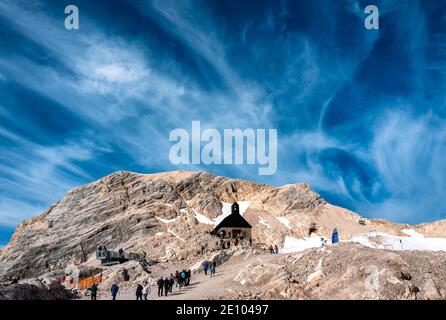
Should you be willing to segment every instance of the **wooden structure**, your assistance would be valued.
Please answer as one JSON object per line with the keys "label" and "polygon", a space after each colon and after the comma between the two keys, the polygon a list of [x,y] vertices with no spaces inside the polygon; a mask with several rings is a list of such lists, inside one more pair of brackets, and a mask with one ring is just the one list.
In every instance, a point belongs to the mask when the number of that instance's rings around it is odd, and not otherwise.
{"label": "wooden structure", "polygon": [[77,288],[80,289],[87,289],[91,287],[94,283],[97,285],[99,285],[102,281],[102,272],[101,274],[94,276],[89,276],[84,278],[80,278],[78,281]]}
{"label": "wooden structure", "polygon": [[239,210],[239,206],[237,202],[234,202],[231,207],[231,214],[225,218],[214,228],[213,233],[214,234],[221,237],[223,239],[237,239],[235,238],[243,239],[247,239],[251,238],[251,231],[252,227],[240,214]]}
{"label": "wooden structure", "polygon": [[98,268],[88,268],[80,270],[75,266],[71,266],[66,268],[65,272],[65,276],[60,280],[59,280],[61,284],[68,288],[73,289],[75,288],[80,289],[87,289],[91,287],[95,282],[96,286],[102,282],[102,270]]}

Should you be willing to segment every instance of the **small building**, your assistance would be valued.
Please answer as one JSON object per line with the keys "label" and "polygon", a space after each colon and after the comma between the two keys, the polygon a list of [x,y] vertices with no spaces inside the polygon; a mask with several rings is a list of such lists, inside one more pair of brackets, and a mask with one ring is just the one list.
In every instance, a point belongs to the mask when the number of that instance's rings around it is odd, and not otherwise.
{"label": "small building", "polygon": [[224,239],[231,239],[240,238],[247,239],[251,238],[251,231],[252,227],[240,214],[239,210],[239,206],[237,202],[234,202],[231,207],[231,214],[224,218],[214,229],[212,233]]}

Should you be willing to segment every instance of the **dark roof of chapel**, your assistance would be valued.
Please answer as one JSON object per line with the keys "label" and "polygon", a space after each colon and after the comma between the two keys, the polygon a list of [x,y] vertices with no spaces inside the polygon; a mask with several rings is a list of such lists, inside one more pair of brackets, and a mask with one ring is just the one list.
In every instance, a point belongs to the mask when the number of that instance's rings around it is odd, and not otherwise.
{"label": "dark roof of chapel", "polygon": [[215,230],[225,227],[234,228],[252,228],[252,227],[240,214],[236,213],[231,213],[231,214],[222,220],[214,229]]}

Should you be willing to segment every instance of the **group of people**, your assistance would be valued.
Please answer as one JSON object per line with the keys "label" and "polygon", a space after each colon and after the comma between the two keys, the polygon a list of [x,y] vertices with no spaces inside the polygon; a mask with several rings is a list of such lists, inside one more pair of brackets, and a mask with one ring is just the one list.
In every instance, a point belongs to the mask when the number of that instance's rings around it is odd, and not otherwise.
{"label": "group of people", "polygon": [[185,287],[190,285],[191,273],[191,269],[187,270],[183,269],[180,273],[178,270],[174,273],[176,274],[171,274],[170,277],[164,277],[166,278],[161,277],[157,280],[158,292],[158,296],[166,296],[170,293],[172,293],[173,286],[174,286],[176,282],[176,286],[180,290]]}
{"label": "group of people", "polygon": [[176,271],[175,276],[175,280],[176,278],[178,288],[180,289],[186,286],[189,286],[190,284],[191,274],[191,270],[184,270],[181,272]]}
{"label": "group of people", "polygon": [[209,261],[205,261],[204,263],[203,261],[202,267],[206,276],[207,276],[208,270],[210,271],[210,278],[215,277],[216,269],[216,263],[214,260],[211,264]]}
{"label": "group of people", "polygon": [[224,241],[225,240],[220,240],[220,245],[222,250],[226,249],[230,249],[231,245],[231,241],[230,240]]}
{"label": "group of people", "polygon": [[[142,284],[138,284],[137,286],[136,293],[136,300],[147,300],[147,299],[151,292],[151,285],[149,280],[145,280]],[[115,300],[114,297],[113,300]]]}
{"label": "group of people", "polygon": [[[221,249],[230,249],[231,247],[231,240],[224,241],[226,240],[222,239],[220,241],[220,245]],[[236,238],[232,240],[232,245],[236,247],[237,246],[238,246],[243,239],[240,239]],[[250,237],[248,241],[250,247],[251,245],[252,247],[252,240]]]}
{"label": "group of people", "polygon": [[269,250],[271,254],[277,254],[279,253],[279,249],[277,245],[275,243],[274,248],[271,244],[269,247]]}
{"label": "group of people", "polygon": [[172,289],[174,284],[174,278],[172,274],[171,275],[170,277],[164,277],[166,278],[161,277],[157,280],[158,292],[158,296],[167,296],[169,292],[172,293]]}
{"label": "group of people", "polygon": [[[168,296],[169,293],[172,293],[175,283],[179,290],[190,285],[191,277],[191,269],[187,270],[183,269],[181,272],[177,271],[173,274],[168,277],[161,277],[157,280],[158,292],[158,296]],[[150,279],[146,279],[141,283],[137,285],[135,294],[136,296],[136,300],[147,300],[151,293],[151,283]],[[91,300],[97,300],[98,287],[95,282],[91,287],[87,289],[90,293]],[[120,287],[114,282],[110,289],[112,297],[112,300],[116,300]],[[215,275],[215,265],[211,265],[211,276]],[[207,269],[205,270],[206,274],[207,274]]]}
{"label": "group of people", "polygon": [[[121,247],[118,251],[120,257],[123,258],[124,258],[125,254],[124,256],[124,251]],[[107,246],[99,246],[98,249],[98,251],[103,251],[108,252],[107,248],[105,247]]]}

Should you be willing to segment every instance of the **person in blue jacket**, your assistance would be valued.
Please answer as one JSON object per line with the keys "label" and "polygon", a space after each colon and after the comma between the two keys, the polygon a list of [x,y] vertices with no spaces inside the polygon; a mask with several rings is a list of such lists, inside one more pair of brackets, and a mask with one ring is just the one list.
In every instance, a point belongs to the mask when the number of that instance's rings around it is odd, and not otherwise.
{"label": "person in blue jacket", "polygon": [[333,230],[332,237],[332,244],[338,243],[339,242],[339,238],[337,229],[336,228]]}
{"label": "person in blue jacket", "polygon": [[115,283],[113,283],[113,285],[111,287],[112,300],[116,300],[116,297],[119,290],[119,286]]}
{"label": "person in blue jacket", "polygon": [[210,268],[210,276],[211,278],[215,276],[216,268],[216,263],[217,262],[213,261]]}
{"label": "person in blue jacket", "polygon": [[209,268],[209,264],[208,261],[205,261],[202,266],[205,274],[207,277],[207,272]]}

